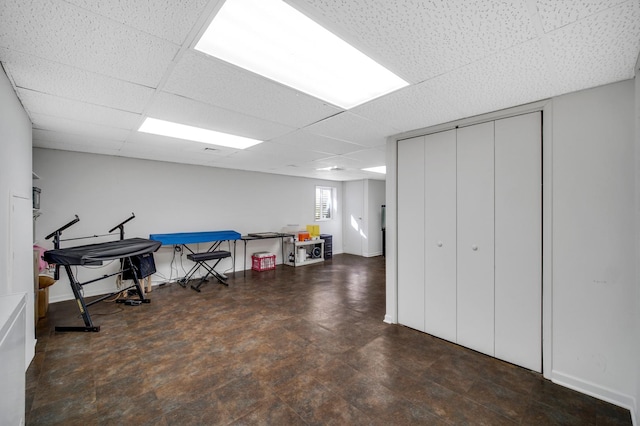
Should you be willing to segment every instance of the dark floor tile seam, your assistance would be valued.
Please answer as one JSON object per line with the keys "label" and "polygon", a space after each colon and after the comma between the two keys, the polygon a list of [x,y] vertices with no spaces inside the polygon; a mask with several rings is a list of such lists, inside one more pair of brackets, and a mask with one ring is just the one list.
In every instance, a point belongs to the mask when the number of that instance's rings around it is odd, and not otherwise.
{"label": "dark floor tile seam", "polygon": [[[469,397],[467,395],[461,394],[461,396],[465,399],[485,408],[490,411],[511,422],[516,422],[514,423],[520,424],[524,420],[524,416],[522,415],[515,418],[510,417],[501,412],[490,405],[486,404],[482,402]],[[531,402],[530,400],[526,400],[523,406],[525,412],[528,407],[530,406]]]}
{"label": "dark floor tile seam", "polygon": [[[327,386],[319,380],[311,373],[311,375],[318,384],[323,387],[325,391],[333,397],[337,398],[343,401],[353,409],[361,413],[366,418],[372,422],[376,419],[372,419],[370,415],[365,412],[358,407],[350,403],[343,395],[331,388]],[[269,385],[265,385],[274,391],[274,395],[284,404],[297,414],[306,425],[311,424],[305,420],[298,412],[298,411],[279,396],[275,388]],[[311,369],[306,371],[306,373],[309,373]]]}
{"label": "dark floor tile seam", "polygon": [[[275,395],[278,400],[285,406],[298,416],[301,422],[306,425],[310,424],[290,405],[285,401],[278,395]],[[258,404],[255,408],[251,410],[237,419],[235,419],[228,424],[230,425],[235,424],[244,418],[249,417],[254,413],[258,411],[262,408],[263,404]]]}
{"label": "dark floor tile seam", "polygon": [[[433,385],[436,385],[441,387],[464,399],[491,411],[508,421],[517,423],[519,419],[508,418],[507,416],[491,407],[471,398],[467,395],[449,387],[444,384],[439,383],[426,379],[419,379],[415,377],[405,378],[418,386],[427,386],[430,384],[425,382],[425,380],[429,382]],[[440,416],[427,405],[426,403],[423,407],[427,407],[427,410],[436,417],[445,421],[448,422],[451,421],[445,417]],[[364,370],[362,370],[352,365],[350,365],[360,373],[377,382],[376,378]],[[407,403],[413,406],[421,406],[415,401],[413,401],[402,395],[398,395]],[[398,393],[396,390],[382,383],[379,384],[384,387],[392,393]],[[528,401],[526,406],[528,406]]]}
{"label": "dark floor tile seam", "polygon": [[[447,423],[451,424],[450,419],[439,415],[433,410],[429,404],[420,404],[417,402],[409,399],[390,387],[382,383],[378,383],[383,387],[387,389],[390,393],[397,394],[406,403],[410,405],[410,406],[426,408],[427,411],[435,417]],[[356,369],[359,373],[376,382],[375,377],[368,373],[351,365],[351,367]],[[409,377],[406,379],[410,381],[419,386],[424,386],[428,385],[421,380],[417,380],[417,379],[413,377]],[[459,396],[464,397],[458,392],[450,389],[445,386],[438,383],[432,382],[432,384],[445,388],[449,391]]]}

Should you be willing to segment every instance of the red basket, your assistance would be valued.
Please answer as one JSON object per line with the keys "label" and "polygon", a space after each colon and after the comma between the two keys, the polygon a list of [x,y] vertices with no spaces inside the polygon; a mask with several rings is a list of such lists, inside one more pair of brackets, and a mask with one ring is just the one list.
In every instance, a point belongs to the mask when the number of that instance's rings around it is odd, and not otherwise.
{"label": "red basket", "polygon": [[252,255],[252,270],[259,271],[263,271],[272,270],[276,269],[276,255],[258,256]]}

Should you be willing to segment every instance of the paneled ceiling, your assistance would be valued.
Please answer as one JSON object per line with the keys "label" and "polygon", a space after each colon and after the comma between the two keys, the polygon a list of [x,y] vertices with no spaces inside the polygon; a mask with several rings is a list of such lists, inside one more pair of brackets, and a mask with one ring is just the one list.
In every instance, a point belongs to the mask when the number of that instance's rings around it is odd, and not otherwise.
{"label": "paneled ceiling", "polygon": [[[33,124],[33,147],[66,150],[335,180],[384,179],[383,175],[360,171],[365,167],[385,165],[385,138],[395,134],[539,100],[569,92],[632,78],[640,49],[640,0],[291,0],[287,2],[408,81],[410,86],[347,111],[194,50],[195,41],[222,5],[224,0],[1,0],[0,5],[0,60]],[[136,132],[147,116],[263,140],[260,144],[243,151]],[[338,167],[331,171],[317,171],[322,167]]]}

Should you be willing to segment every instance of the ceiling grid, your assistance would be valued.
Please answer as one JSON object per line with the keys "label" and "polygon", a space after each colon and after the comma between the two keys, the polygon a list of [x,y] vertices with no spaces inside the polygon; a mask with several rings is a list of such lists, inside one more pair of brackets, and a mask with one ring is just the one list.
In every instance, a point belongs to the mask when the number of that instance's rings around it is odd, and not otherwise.
{"label": "ceiling grid", "polygon": [[[6,0],[0,3],[0,60],[34,125],[33,147],[67,150],[336,180],[384,179],[384,175],[365,172],[361,168],[384,165],[386,138],[392,135],[635,77],[634,70],[640,49],[640,2],[636,0],[451,0],[284,0],[411,84],[407,87],[346,110],[194,50],[194,44],[225,0],[195,0],[187,2],[167,0]],[[243,151],[141,133],[136,130],[147,116],[266,141]],[[337,166],[329,172],[316,169]]]}

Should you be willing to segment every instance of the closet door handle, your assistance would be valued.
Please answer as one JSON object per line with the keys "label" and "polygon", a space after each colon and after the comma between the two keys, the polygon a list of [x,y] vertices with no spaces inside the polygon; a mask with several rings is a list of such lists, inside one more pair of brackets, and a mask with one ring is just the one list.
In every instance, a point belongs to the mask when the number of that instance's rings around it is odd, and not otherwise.
{"label": "closet door handle", "polygon": [[474,244],[474,245],[471,246],[471,247],[473,251],[477,251],[478,250],[478,246]]}
{"label": "closet door handle", "polygon": [[442,247],[443,246],[443,242],[442,241],[438,241],[437,244],[438,247]]}

